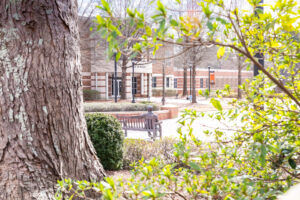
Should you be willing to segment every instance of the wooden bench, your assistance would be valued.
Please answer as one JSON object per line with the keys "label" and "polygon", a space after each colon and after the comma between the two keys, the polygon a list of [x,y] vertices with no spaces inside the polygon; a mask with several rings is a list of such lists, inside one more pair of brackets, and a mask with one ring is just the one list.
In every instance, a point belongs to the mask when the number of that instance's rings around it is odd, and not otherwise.
{"label": "wooden bench", "polygon": [[134,116],[124,116],[116,115],[117,118],[120,122],[125,132],[125,136],[127,137],[127,132],[128,130],[139,131],[147,131],[150,138],[154,139],[158,136],[158,132],[161,139],[162,135],[161,121],[158,121],[158,117],[152,113],[152,107],[150,111],[150,109],[148,109],[148,113],[142,115]]}

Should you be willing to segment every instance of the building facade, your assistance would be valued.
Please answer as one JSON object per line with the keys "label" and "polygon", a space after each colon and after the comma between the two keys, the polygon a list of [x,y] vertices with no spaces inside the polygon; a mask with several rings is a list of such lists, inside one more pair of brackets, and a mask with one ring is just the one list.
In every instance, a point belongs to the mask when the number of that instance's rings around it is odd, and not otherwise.
{"label": "building facade", "polygon": [[[211,90],[224,89],[225,85],[229,84],[234,91],[236,91],[238,86],[237,81],[238,74],[237,70],[231,69],[210,69],[210,76],[208,69],[197,69],[196,74],[196,84],[195,86],[197,91],[207,89],[209,86],[208,84],[210,80],[210,88]],[[184,75],[184,69],[180,69],[176,68],[172,74],[166,74],[165,81],[165,89],[172,89],[176,90],[178,95],[183,95]],[[154,89],[163,89],[163,77],[161,73],[155,73],[151,75],[153,76],[152,87]],[[192,81],[192,76],[189,68],[187,74],[187,93],[191,95]],[[253,72],[247,71],[242,71],[242,82],[245,82],[246,79],[251,79],[253,76]]]}
{"label": "building facade", "polygon": [[[107,100],[115,98],[115,93],[119,99],[122,89],[123,91],[122,84],[122,75],[120,67],[117,67],[117,77],[115,81],[115,77],[114,66],[111,66],[111,69],[104,70],[100,68],[95,70],[87,71],[82,72],[83,76],[83,89],[89,89],[98,91],[100,95],[100,99]],[[135,65],[135,70],[134,75],[131,73],[126,73],[126,95],[128,99],[132,98],[132,94],[134,93],[136,97],[148,97],[152,96],[152,64]],[[114,88],[117,87],[117,90]]]}
{"label": "building facade", "polygon": [[[182,95],[184,82],[184,71],[187,72],[186,80],[188,94],[190,94],[191,82],[191,76],[190,69],[188,65],[188,56],[184,55],[170,59],[174,55],[176,49],[171,45],[164,45],[157,51],[155,56],[151,58],[151,62],[142,61],[137,63],[134,68],[134,75],[132,69],[132,62],[128,62],[126,77],[126,87],[122,89],[121,68],[121,62],[117,62],[117,75],[116,82],[114,82],[115,68],[114,61],[107,59],[106,50],[108,46],[106,42],[93,35],[89,30],[90,25],[84,25],[82,21],[79,25],[80,29],[80,41],[82,72],[82,77],[83,89],[97,90],[100,95],[100,99],[105,100],[113,99],[116,94],[119,98],[122,90],[126,90],[126,95],[129,100],[134,92],[136,97],[152,97],[152,89],[159,90],[163,88],[163,78],[165,75],[165,85],[166,89],[175,90],[178,95]],[[217,50],[216,46],[211,48],[204,49],[201,61],[197,64],[196,73],[196,90],[204,89],[208,88],[209,73],[207,68],[209,67],[214,76],[211,76],[211,89],[223,89],[225,84],[229,84],[233,89],[237,89],[238,77],[237,62],[234,58],[234,56],[230,56],[226,59],[218,60],[216,54]],[[242,80],[249,79],[253,76],[253,71],[242,71]]]}
{"label": "building facade", "polygon": [[[137,97],[142,97],[151,96],[152,63],[146,62],[138,62],[135,66],[135,71],[133,76],[132,69],[132,63],[130,60],[127,66],[126,81],[126,87],[122,89],[122,75],[121,62],[117,62],[117,75],[116,82],[114,82],[115,72],[115,68],[114,61],[108,59],[107,53],[108,44],[98,36],[95,32],[91,32],[89,28],[92,26],[92,22],[82,17],[79,21],[80,46],[81,54],[82,73],[82,77],[83,89],[94,90],[98,91],[100,95],[100,99],[107,100],[114,98],[116,94],[116,96],[120,97],[120,94],[123,89],[126,90],[126,94],[127,98],[132,98],[132,92],[134,92]],[[117,87],[117,90],[114,88]]]}

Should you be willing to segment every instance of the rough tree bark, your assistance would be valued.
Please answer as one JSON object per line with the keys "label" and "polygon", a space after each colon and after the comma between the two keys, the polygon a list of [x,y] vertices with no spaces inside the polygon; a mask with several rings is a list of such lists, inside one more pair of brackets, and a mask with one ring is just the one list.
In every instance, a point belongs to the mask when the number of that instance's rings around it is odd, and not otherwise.
{"label": "rough tree bark", "polygon": [[0,192],[0,199],[16,200],[23,199],[53,199],[56,181],[62,178],[97,180],[101,179],[105,174],[92,146],[86,128],[83,112],[80,55],[78,41],[78,28],[76,22],[77,15],[76,0],[20,0],[16,1],[2,0],[0,4]]}
{"label": "rough tree bark", "polygon": [[123,55],[122,58],[123,56],[122,61],[122,84],[121,82],[122,86],[121,95],[121,99],[123,100],[127,99],[126,89],[127,77],[127,67],[128,59],[127,57]]}
{"label": "rough tree bark", "polygon": [[187,94],[187,67],[184,67],[183,80],[183,94],[181,95],[186,96]]}
{"label": "rough tree bark", "polygon": [[196,96],[196,62],[197,64],[200,60],[198,62],[197,57],[197,53],[198,53],[195,47],[193,47],[192,50],[192,103],[197,103]]}

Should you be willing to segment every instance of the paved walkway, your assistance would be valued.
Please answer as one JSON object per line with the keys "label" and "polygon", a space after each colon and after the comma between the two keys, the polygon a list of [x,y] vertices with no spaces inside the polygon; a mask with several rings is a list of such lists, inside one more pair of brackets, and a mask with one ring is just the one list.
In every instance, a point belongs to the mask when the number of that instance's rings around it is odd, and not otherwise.
{"label": "paved walkway", "polygon": [[[186,108],[193,109],[203,112],[208,113],[213,113],[217,111],[210,102],[210,99],[206,99],[198,96],[197,104],[193,104],[188,100],[184,99],[168,98],[166,100],[166,104],[178,105],[180,111]],[[200,138],[205,141],[210,141],[215,139],[207,136],[202,132],[205,130],[210,130],[212,131],[217,128],[228,129],[224,124],[216,120],[213,120],[206,116],[204,118],[200,118],[195,121],[192,126],[194,130],[193,132],[196,137]],[[162,132],[163,137],[172,137],[179,138],[179,134],[177,133],[177,129],[181,126],[177,122],[179,119],[179,117],[175,119],[162,120]],[[147,132],[133,131],[128,131],[128,138],[149,139]],[[161,103],[161,97],[151,97],[150,101],[155,102],[159,104]],[[229,108],[226,102],[230,101],[230,99],[223,99],[221,103],[224,109]],[[143,98],[138,98],[137,101],[145,101],[149,99]],[[232,134],[232,131],[226,130],[225,129],[226,135]],[[228,125],[233,125],[233,122],[224,122]]]}
{"label": "paved walkway", "polygon": [[[173,98],[169,97],[171,98],[166,98],[166,100],[165,104],[177,105],[178,106],[180,110],[182,110],[186,108],[190,109],[194,109],[198,111],[216,111],[216,110],[210,102],[210,99],[207,99],[203,97],[197,97],[197,103],[193,104],[190,100],[187,100],[183,98],[175,99],[177,98]],[[227,109],[231,107],[232,106],[229,106],[227,102],[229,102],[232,100],[229,98],[225,98],[221,100],[221,101],[223,108],[223,109]],[[161,102],[162,98],[160,97],[151,97],[150,100],[151,102],[155,102],[156,104],[161,105]],[[138,98],[137,101],[147,101],[150,99],[144,98]]]}
{"label": "paved walkway", "polygon": [[[193,132],[196,137],[204,141],[211,141],[215,139],[213,138],[208,136],[203,133],[204,130],[210,130],[212,131],[217,128],[223,129],[226,133],[226,135],[228,134],[232,134],[232,131],[229,131],[227,127],[222,123],[216,120],[213,120],[206,116],[207,117],[196,119],[194,122],[192,126],[194,130]],[[177,129],[181,126],[176,122],[180,119],[178,118],[174,119],[162,120],[162,129],[163,137],[172,137],[179,138],[179,134],[177,133]],[[147,132],[135,131],[128,131],[128,138],[130,138],[149,139]],[[226,124],[231,124],[228,122],[226,122]],[[211,113],[213,112],[209,112],[207,113]]]}

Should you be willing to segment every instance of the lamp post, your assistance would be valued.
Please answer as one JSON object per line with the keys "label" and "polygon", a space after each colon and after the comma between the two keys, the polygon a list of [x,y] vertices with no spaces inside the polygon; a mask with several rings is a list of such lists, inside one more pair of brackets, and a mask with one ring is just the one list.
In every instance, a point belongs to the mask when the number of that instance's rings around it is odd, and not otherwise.
{"label": "lamp post", "polygon": [[133,59],[132,62],[132,103],[136,103],[135,98],[135,90],[134,85],[135,87],[134,82],[134,71],[135,63]]}
{"label": "lamp post", "polygon": [[117,98],[119,97],[117,97],[118,91],[117,74],[117,62],[116,57],[117,53],[115,51],[114,56],[115,60],[114,61],[114,94],[115,92],[114,100],[116,104],[118,100]]}
{"label": "lamp post", "polygon": [[209,94],[210,92],[210,66],[208,66],[208,84]]}
{"label": "lamp post", "polygon": [[192,97],[192,65],[189,66],[190,70],[190,94],[189,98],[191,101]]}

